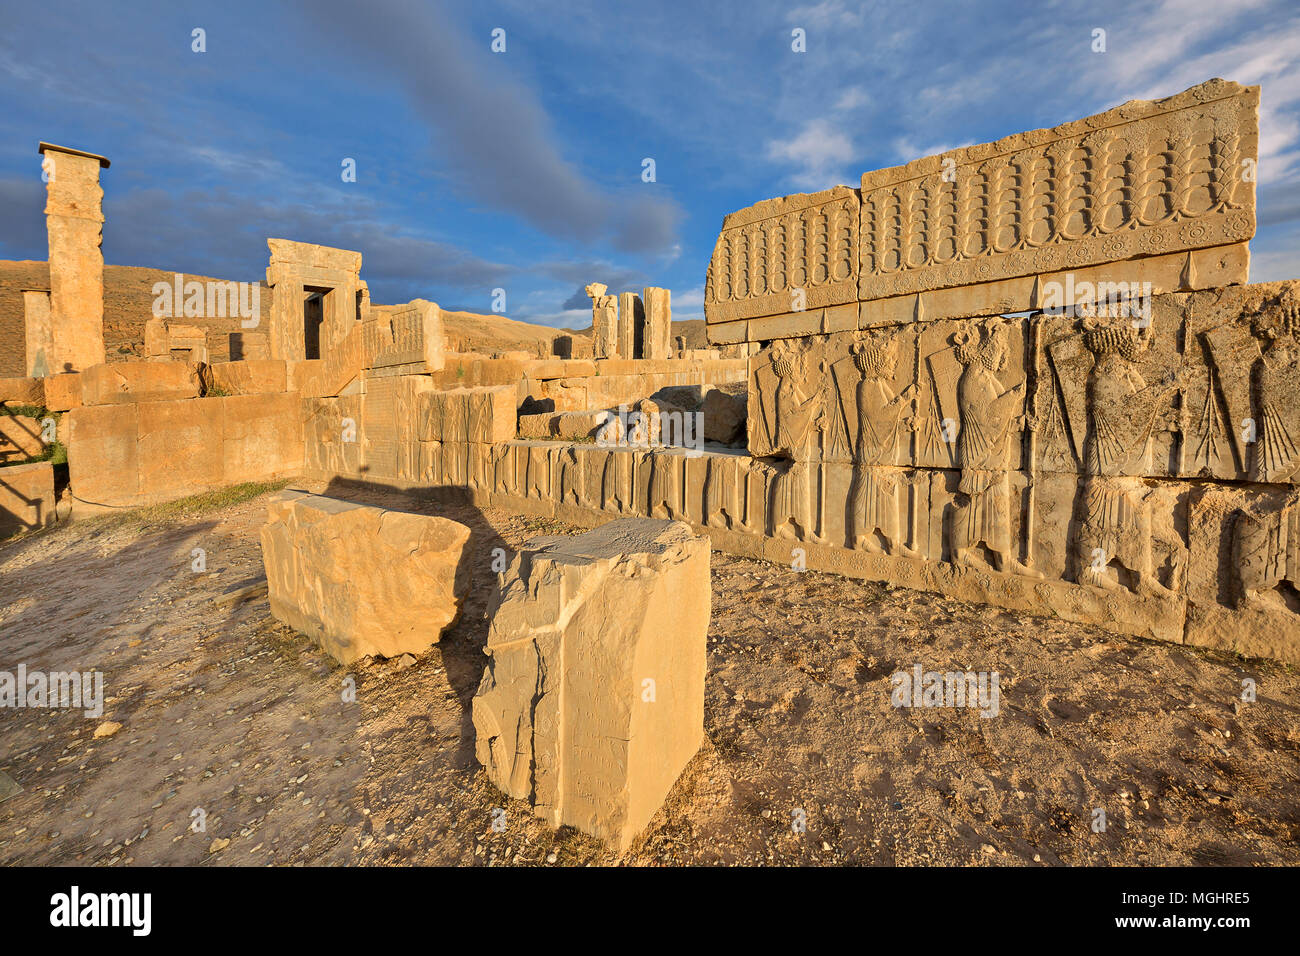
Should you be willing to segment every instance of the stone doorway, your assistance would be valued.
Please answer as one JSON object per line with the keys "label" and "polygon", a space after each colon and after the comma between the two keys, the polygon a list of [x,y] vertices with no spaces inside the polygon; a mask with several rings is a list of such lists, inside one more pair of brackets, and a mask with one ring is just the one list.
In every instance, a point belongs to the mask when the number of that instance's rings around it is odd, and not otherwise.
{"label": "stone doorway", "polygon": [[328,298],[334,294],[334,290],[326,287],[304,286],[303,325],[304,357],[309,360],[322,358],[321,347],[321,330],[328,312]]}

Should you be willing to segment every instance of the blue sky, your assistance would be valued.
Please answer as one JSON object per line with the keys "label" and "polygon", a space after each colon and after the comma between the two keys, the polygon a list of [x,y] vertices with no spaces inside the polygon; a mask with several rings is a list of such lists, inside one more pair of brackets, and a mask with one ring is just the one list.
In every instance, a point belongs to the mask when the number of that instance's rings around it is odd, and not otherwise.
{"label": "blue sky", "polygon": [[[599,280],[617,292],[653,284],[672,288],[675,319],[701,317],[705,271],[723,215],[764,198],[858,182],[861,172],[1083,116],[1131,99],[1167,96],[1214,76],[1263,86],[1258,233],[1252,244],[1252,282],[1300,277],[1300,8],[1293,1],[1020,3],[713,3],[365,2],[7,3],[0,60],[0,259],[46,258],[38,143],[41,139],[107,155],[105,261],[244,280],[263,276],[270,235],[360,250],[374,302],[424,297],[450,307],[490,312],[493,288],[505,288],[511,317],[560,326],[584,326],[591,320],[582,285]],[[343,159],[356,160],[357,182],[341,181]],[[206,53],[191,51],[193,29],[206,30]],[[806,31],[806,53],[791,50],[794,28]],[[506,52],[490,51],[495,28],[505,29]],[[1097,28],[1106,30],[1106,53],[1090,50]],[[646,157],[654,159],[657,182],[641,180]]]}

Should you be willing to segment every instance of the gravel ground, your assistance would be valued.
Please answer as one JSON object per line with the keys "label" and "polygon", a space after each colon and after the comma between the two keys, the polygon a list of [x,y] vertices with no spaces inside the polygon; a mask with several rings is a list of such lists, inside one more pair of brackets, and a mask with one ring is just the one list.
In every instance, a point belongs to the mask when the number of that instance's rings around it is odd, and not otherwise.
{"label": "gravel ground", "polygon": [[[454,518],[472,527],[476,571],[463,615],[441,643],[418,658],[337,665],[268,614],[257,533],[265,515],[265,498],[234,495],[75,523],[0,544],[0,670],[102,670],[107,704],[101,718],[53,708],[0,710],[0,767],[24,789],[0,804],[0,863],[113,865],[574,864],[1187,865],[1297,863],[1300,822],[1300,676],[1294,668],[1178,646],[1125,639],[1088,627],[714,553],[705,743],[640,839],[620,858],[570,827],[553,832],[492,786],[476,763],[469,705],[482,671],[493,547],[516,548],[536,533],[577,533],[575,527],[374,489],[329,488],[329,493]],[[998,672],[999,712],[989,718],[968,707],[893,708],[891,674],[917,665],[928,671]],[[1257,701],[1241,703],[1242,680],[1257,681]],[[195,548],[203,548],[207,567],[194,571]],[[343,700],[348,679],[356,685],[356,702]]]}

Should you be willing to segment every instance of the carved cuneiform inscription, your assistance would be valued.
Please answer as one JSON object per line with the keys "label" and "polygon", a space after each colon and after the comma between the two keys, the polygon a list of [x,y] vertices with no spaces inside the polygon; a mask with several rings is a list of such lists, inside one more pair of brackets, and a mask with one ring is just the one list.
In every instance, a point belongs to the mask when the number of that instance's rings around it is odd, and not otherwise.
{"label": "carved cuneiform inscription", "polygon": [[1049,129],[1039,129],[864,174],[861,185],[859,299],[870,300],[1246,241],[1255,233],[1254,165],[1257,157],[1259,88],[1213,79],[1177,95],[1158,101],[1133,101],[1097,115]]}
{"label": "carved cuneiform inscription", "polygon": [[843,186],[821,192],[765,201],[726,217],[707,274],[705,296],[707,321],[713,323],[820,308],[857,301],[859,203],[856,190]]}

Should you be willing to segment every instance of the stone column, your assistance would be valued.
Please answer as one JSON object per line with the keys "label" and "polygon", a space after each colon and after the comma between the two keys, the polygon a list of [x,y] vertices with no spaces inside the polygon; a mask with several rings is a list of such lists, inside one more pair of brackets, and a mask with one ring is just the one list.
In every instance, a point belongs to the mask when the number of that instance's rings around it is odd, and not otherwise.
{"label": "stone column", "polygon": [[618,357],[625,359],[644,358],[642,349],[638,347],[643,341],[645,314],[642,300],[634,293],[629,292],[618,295]]}
{"label": "stone column", "polygon": [[52,338],[50,292],[43,290],[24,290],[25,360],[25,376],[42,379],[56,371],[51,368]]}
{"label": "stone column", "polygon": [[615,297],[607,295],[607,286],[599,283],[591,283],[584,288],[593,303],[593,356],[597,359],[617,358],[617,309]]}
{"label": "stone column", "polygon": [[103,327],[102,189],[99,182],[100,169],[111,165],[105,157],[41,142],[38,149],[45,156],[43,167],[47,181],[47,203],[46,210],[49,252],[51,348],[48,356],[49,372],[79,371],[105,362]]}
{"label": "stone column", "polygon": [[643,289],[643,296],[645,320],[644,327],[644,359],[668,359],[672,357],[671,342],[671,319],[670,290],[665,288],[649,287]]}

